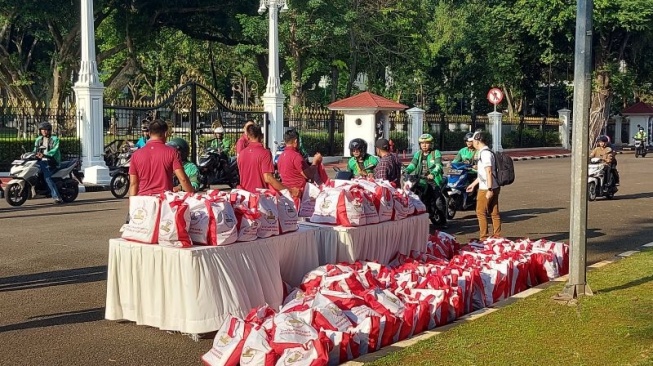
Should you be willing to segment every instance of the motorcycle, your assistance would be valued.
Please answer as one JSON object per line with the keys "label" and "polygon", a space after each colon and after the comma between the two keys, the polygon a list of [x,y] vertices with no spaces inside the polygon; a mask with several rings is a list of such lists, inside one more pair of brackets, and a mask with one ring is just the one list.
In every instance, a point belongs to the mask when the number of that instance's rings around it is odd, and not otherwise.
{"label": "motorcycle", "polygon": [[605,181],[605,177],[604,164],[602,163],[600,158],[592,158],[588,167],[588,201],[594,201],[598,197],[605,197],[609,199],[613,198],[618,189],[616,185],[615,180],[617,173],[616,168],[612,168],[612,178],[609,183]]}
{"label": "motorcycle", "polygon": [[109,173],[111,177],[110,186],[110,190],[113,196],[117,198],[122,198],[126,196],[129,190],[130,181],[129,174],[129,168],[132,155],[135,150],[137,150],[132,143],[121,146],[121,151],[117,156],[117,168]]}
{"label": "motorcycle", "polygon": [[446,226],[447,220],[447,201],[443,191],[442,187],[436,187],[434,181],[428,181],[424,190],[419,184],[420,177],[417,175],[404,174],[404,182],[402,186],[405,190],[409,190],[416,194],[425,205],[429,214],[429,218],[432,224],[438,226]]}
{"label": "motorcycle", "polygon": [[644,157],[646,156],[647,152],[647,148],[645,145],[645,140],[643,139],[634,138],[635,144],[635,157],[638,158],[639,156]]}
{"label": "motorcycle", "polygon": [[285,142],[280,142],[274,141],[275,147],[276,145],[275,153],[273,157],[274,173],[274,177],[278,180],[280,180],[280,175],[278,169],[278,162],[279,158],[285,149]]}
{"label": "motorcycle", "polygon": [[[11,180],[7,183],[4,192],[4,196],[7,203],[12,206],[21,206],[29,198],[33,198],[39,195],[50,197],[50,191],[38,164],[41,159],[35,152],[26,152],[18,159],[13,161],[10,171]],[[64,161],[60,165],[52,174],[52,178],[63,202],[68,203],[72,202],[77,198],[79,191],[78,184],[84,179],[78,169],[79,160],[75,159],[68,161]],[[49,160],[46,157],[42,160]]]}
{"label": "motorcycle", "polygon": [[229,158],[226,153],[219,149],[215,149],[209,148],[200,156],[198,165],[199,173],[200,190],[208,189],[211,184],[226,184],[231,188],[235,188],[238,186],[240,179],[237,163],[235,158]]}
{"label": "motorcycle", "polygon": [[476,207],[476,198],[477,188],[471,193],[466,192],[466,189],[472,181],[470,175],[472,175],[472,165],[461,162],[459,163],[452,163],[447,178],[447,184],[445,190],[447,201],[447,215],[448,219],[453,219],[457,211],[463,211],[472,209]]}

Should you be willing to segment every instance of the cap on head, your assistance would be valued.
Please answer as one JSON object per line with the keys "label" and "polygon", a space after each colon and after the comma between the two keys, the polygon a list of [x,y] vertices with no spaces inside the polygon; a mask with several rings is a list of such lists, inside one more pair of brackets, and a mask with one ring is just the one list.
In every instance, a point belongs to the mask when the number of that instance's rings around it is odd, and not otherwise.
{"label": "cap on head", "polygon": [[224,128],[220,126],[221,127],[217,127],[214,129],[214,133],[217,134],[223,134],[225,133],[225,129]]}
{"label": "cap on head", "polygon": [[383,139],[380,139],[375,142],[375,147],[385,151],[388,151],[389,149],[389,142],[387,139],[381,138]]}

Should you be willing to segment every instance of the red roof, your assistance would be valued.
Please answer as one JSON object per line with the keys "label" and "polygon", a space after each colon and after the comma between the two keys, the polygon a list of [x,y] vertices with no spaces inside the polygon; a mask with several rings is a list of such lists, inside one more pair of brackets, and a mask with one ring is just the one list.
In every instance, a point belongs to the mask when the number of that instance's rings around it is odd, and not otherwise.
{"label": "red roof", "polygon": [[630,106],[623,110],[621,114],[623,115],[638,114],[653,115],[653,107],[643,102],[639,102]]}
{"label": "red roof", "polygon": [[357,95],[334,102],[327,106],[330,109],[340,110],[341,109],[374,109],[397,110],[402,110],[408,108],[408,106],[398,103],[375,94],[366,91]]}

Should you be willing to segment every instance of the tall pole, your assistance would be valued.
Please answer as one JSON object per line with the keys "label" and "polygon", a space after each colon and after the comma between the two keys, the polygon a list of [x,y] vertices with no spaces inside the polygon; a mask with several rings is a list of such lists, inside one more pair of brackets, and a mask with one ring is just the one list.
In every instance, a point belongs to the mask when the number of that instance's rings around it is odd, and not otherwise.
{"label": "tall pole", "polygon": [[267,145],[275,154],[276,148],[274,141],[282,141],[284,130],[284,112],[283,108],[285,99],[280,87],[278,24],[278,19],[279,9],[284,12],[287,8],[286,0],[261,0],[259,9],[259,13],[263,14],[267,6],[269,15],[269,60],[268,77],[266,91],[263,96],[264,109],[267,113],[271,127],[266,138]]}
{"label": "tall pole", "polygon": [[575,45],[574,87],[573,114],[573,131],[570,222],[570,270],[568,282],[559,297],[573,299],[583,295],[592,295],[592,291],[586,282],[587,206],[587,190],[589,134],[589,113],[591,98],[591,92],[592,26],[593,0],[577,0],[577,15]]}
{"label": "tall pole", "polygon": [[103,129],[103,94],[104,86],[99,80],[96,61],[93,0],[81,0],[81,53],[80,68],[78,79],[73,88],[76,96],[76,105],[80,119],[77,125],[77,133],[82,145],[82,168],[84,168],[84,182],[94,184],[106,184],[110,182],[109,170],[106,166],[103,157],[104,150]]}

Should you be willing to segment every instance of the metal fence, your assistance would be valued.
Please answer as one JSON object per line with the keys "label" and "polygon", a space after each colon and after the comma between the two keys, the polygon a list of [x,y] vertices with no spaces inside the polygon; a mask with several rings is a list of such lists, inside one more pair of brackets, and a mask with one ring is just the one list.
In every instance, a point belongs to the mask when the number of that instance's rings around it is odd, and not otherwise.
{"label": "metal fence", "polygon": [[309,155],[319,152],[328,156],[339,156],[343,155],[344,139],[344,116],[341,112],[331,111],[327,109],[315,109],[307,108],[298,110],[289,110],[284,113],[284,126],[290,128],[296,128],[301,134],[302,144]]}
{"label": "metal fence", "polygon": [[60,137],[60,149],[63,161],[81,157],[81,145],[77,135],[77,126],[80,116],[74,107],[58,109],[48,108],[42,105],[33,106],[27,103],[20,103],[10,100],[6,104],[0,99],[0,171],[8,172],[12,161],[19,157],[24,151],[33,151],[34,143],[39,134],[38,125],[43,122],[50,122],[53,127],[53,135]]}

